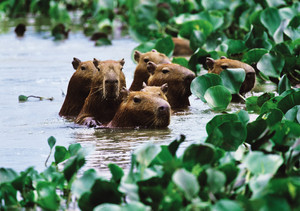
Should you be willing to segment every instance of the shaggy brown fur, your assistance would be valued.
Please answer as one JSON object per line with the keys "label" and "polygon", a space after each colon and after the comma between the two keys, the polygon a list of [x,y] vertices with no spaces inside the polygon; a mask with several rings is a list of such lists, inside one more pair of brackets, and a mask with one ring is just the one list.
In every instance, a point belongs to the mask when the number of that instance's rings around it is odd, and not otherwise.
{"label": "shaggy brown fur", "polygon": [[132,91],[138,91],[142,89],[143,87],[143,82],[147,83],[148,79],[150,75],[148,71],[147,70],[147,62],[151,61],[157,64],[167,63],[171,63],[170,59],[164,54],[160,53],[155,50],[146,53],[142,53],[138,51],[135,51],[134,56],[135,61],[138,63],[135,70],[134,75],[133,81],[131,85],[129,90]]}
{"label": "shaggy brown fur", "polygon": [[117,110],[122,100],[122,97],[120,93],[123,87],[126,87],[125,76],[122,70],[124,64],[124,60],[116,61],[111,60],[103,61],[99,61],[94,58],[94,65],[98,68],[98,73],[94,77],[92,83],[90,92],[88,96],[85,101],[84,105],[81,111],[76,120],[76,123],[86,125],[91,127],[107,123],[111,121]]}
{"label": "shaggy brown fur", "polygon": [[152,93],[140,91],[135,91],[131,92],[127,92],[127,96],[124,99],[114,117],[111,122],[107,126],[108,128],[125,127],[130,127],[130,128],[134,127],[159,128],[163,128],[168,126],[170,122],[170,107],[169,103],[160,97],[156,96]]}
{"label": "shaggy brown fur", "polygon": [[250,91],[255,86],[256,76],[254,68],[247,64],[236,60],[227,59],[226,57],[221,57],[221,59],[215,60],[211,58],[206,58],[206,62],[208,69],[208,73],[212,73],[219,74],[225,69],[230,68],[242,68],[245,70],[246,76],[245,80],[241,86],[240,91],[241,94],[244,94]]}
{"label": "shaggy brown fur", "polygon": [[148,62],[147,67],[148,70],[151,75],[148,80],[148,86],[160,86],[166,83],[168,84],[168,90],[167,97],[168,101],[173,109],[180,109],[187,108],[190,104],[188,97],[191,95],[190,86],[191,82],[195,77],[195,73],[190,70],[180,65],[176,64],[161,64],[157,65],[152,62]]}
{"label": "shaggy brown fur", "polygon": [[63,104],[60,110],[59,115],[62,116],[69,118],[73,118],[77,117],[83,106],[84,102],[90,91],[91,85],[91,83],[93,76],[97,71],[97,70],[92,61],[81,62],[78,58],[74,58],[72,62],[73,68],[76,70],[72,76],[69,82],[66,96]]}

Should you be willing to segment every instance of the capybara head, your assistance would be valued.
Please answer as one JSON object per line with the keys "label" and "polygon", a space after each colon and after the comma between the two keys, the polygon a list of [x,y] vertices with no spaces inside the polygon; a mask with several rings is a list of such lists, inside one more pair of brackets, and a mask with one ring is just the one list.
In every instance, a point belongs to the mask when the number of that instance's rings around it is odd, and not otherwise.
{"label": "capybara head", "polygon": [[140,91],[134,91],[130,92],[126,92],[129,94],[124,95],[124,99],[112,121],[108,125],[108,127],[146,127],[163,128],[168,126],[170,122],[170,106],[168,102],[160,97],[153,95],[152,93]]}
{"label": "capybara head", "polygon": [[148,86],[160,86],[166,83],[168,84],[168,89],[167,98],[172,108],[184,108],[190,105],[188,98],[191,94],[190,87],[192,81],[195,77],[194,72],[180,65],[176,64],[161,64],[157,65],[152,62],[148,62],[147,69],[151,75],[148,80]]}
{"label": "capybara head", "polygon": [[228,68],[242,68],[245,70],[246,76],[245,80],[242,85],[240,89],[240,93],[245,93],[249,91],[254,87],[256,78],[255,71],[253,67],[245,63],[241,62],[237,60],[227,59],[226,57],[222,56],[220,59],[216,60],[209,58],[206,59],[206,63],[208,68],[208,73],[212,73],[219,74],[224,70]]}
{"label": "capybara head", "polygon": [[146,92],[152,93],[153,94],[167,101],[167,99],[166,95],[168,91],[168,84],[166,83],[161,86],[147,86],[146,83],[143,83],[143,89],[141,89],[141,91]]}
{"label": "capybara head", "polygon": [[92,61],[85,61],[83,62],[79,59],[74,57],[72,63],[73,67],[76,71],[73,74],[69,82],[66,97],[59,113],[60,116],[71,117],[76,117],[79,113],[83,105],[85,100],[89,93],[90,92],[92,79],[97,70]]}
{"label": "capybara head", "polygon": [[103,99],[114,100],[114,99],[118,99],[122,87],[126,87],[125,76],[123,72],[122,73],[123,66],[125,62],[124,59],[117,61],[112,60],[100,61],[94,58],[93,62],[98,71],[98,72],[94,78],[92,84],[92,88],[94,92],[99,92]]}
{"label": "capybara head", "polygon": [[134,74],[134,78],[130,88],[131,91],[138,91],[142,89],[142,86],[143,82],[147,83],[149,76],[150,76],[148,71],[147,70],[147,62],[151,61],[157,64],[171,63],[170,59],[164,54],[157,51],[153,49],[152,51],[144,53],[140,53],[142,52],[136,50],[134,54],[134,58],[137,63],[137,65]]}

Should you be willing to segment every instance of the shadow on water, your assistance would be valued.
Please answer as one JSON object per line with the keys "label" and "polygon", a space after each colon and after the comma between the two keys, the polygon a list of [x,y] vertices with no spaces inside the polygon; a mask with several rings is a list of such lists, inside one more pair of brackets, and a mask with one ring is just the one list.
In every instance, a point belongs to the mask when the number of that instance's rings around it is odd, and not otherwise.
{"label": "shadow on water", "polygon": [[[87,158],[86,168],[94,168],[106,175],[110,174],[107,167],[108,163],[114,163],[128,170],[132,151],[142,144],[150,142],[160,144],[168,144],[182,134],[186,135],[186,140],[181,146],[180,151],[193,142],[202,141],[206,136],[205,126],[208,121],[217,114],[201,101],[193,96],[190,97],[191,107],[187,110],[173,113],[169,127],[165,129],[96,129],[77,126],[72,122],[59,117],[58,113],[65,99],[62,93],[66,93],[69,80],[74,71],[71,64],[74,56],[84,61],[95,58],[103,60],[111,59],[118,60],[124,57],[125,61],[124,71],[128,88],[131,83],[135,66],[131,58],[131,51],[139,44],[127,38],[113,41],[113,46],[97,47],[82,34],[70,34],[69,39],[61,42],[54,42],[50,39],[45,39],[41,35],[34,33],[32,28],[28,28],[24,38],[20,39],[16,38],[12,28],[9,33],[0,35],[0,94],[2,102],[0,109],[1,114],[0,125],[0,167],[8,167],[20,171],[30,166],[34,166],[37,170],[41,171],[45,169],[44,164],[49,152],[47,140],[51,135],[57,139],[57,145],[67,146],[72,143],[80,143],[84,146],[95,149]],[[47,97],[54,97],[53,101],[30,100],[24,103],[19,103],[17,97],[21,95],[35,95]],[[238,104],[230,107],[229,111],[235,111],[245,106]]]}

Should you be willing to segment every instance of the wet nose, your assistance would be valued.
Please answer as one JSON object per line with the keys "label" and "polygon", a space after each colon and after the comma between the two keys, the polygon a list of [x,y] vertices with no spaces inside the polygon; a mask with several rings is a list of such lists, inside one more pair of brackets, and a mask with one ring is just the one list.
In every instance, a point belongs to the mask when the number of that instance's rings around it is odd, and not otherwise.
{"label": "wet nose", "polygon": [[165,113],[169,112],[170,108],[168,105],[163,105],[158,108],[159,113]]}
{"label": "wet nose", "polygon": [[118,80],[114,79],[109,79],[105,80],[105,83],[108,84],[117,84],[118,82]]}
{"label": "wet nose", "polygon": [[190,84],[195,77],[195,74],[190,74],[185,77],[185,82],[189,84]]}

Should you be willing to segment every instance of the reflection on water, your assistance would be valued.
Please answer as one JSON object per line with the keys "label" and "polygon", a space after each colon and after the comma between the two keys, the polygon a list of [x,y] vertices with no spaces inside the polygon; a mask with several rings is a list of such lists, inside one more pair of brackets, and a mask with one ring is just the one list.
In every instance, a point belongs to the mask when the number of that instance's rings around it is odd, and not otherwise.
{"label": "reflection on water", "polygon": [[[186,134],[186,141],[181,146],[181,151],[192,142],[203,140],[206,135],[205,128],[206,124],[216,113],[210,110],[208,106],[194,97],[190,97],[191,105],[188,110],[175,112],[171,117],[171,123],[167,129],[96,129],[79,126],[70,121],[60,118],[58,113],[64,100],[62,93],[66,93],[68,82],[74,71],[71,64],[74,56],[83,61],[95,58],[102,60],[111,59],[117,60],[125,58],[124,71],[128,88],[131,83],[135,66],[131,59],[131,50],[139,44],[129,39],[113,40],[113,46],[97,47],[82,34],[70,34],[69,39],[61,42],[54,42],[50,39],[45,39],[40,35],[35,34],[29,27],[23,39],[16,39],[12,28],[9,34],[0,35],[0,94],[2,102],[0,108],[1,115],[0,128],[0,167],[10,167],[18,171],[23,170],[31,165],[41,172],[45,168],[44,163],[49,152],[47,141],[48,137],[53,136],[57,139],[57,145],[67,146],[72,143],[80,143],[84,146],[95,148],[87,160],[86,168],[95,168],[105,175],[109,174],[106,164],[115,163],[124,168],[128,168],[132,151],[141,144],[149,142],[160,144],[168,144],[182,134]],[[32,99],[24,103],[18,103],[19,94],[28,95],[35,95],[47,97],[54,97],[54,101],[41,101]],[[238,105],[231,108],[232,112],[245,105]]]}

